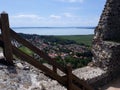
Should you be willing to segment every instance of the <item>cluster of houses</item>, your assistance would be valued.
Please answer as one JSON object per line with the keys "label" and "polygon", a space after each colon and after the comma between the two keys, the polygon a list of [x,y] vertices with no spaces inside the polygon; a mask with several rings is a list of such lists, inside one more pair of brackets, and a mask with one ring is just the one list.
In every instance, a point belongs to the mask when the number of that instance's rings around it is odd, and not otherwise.
{"label": "cluster of houses", "polygon": [[[80,58],[80,59],[84,58],[85,60],[86,57],[76,55],[78,54],[76,53],[82,53],[90,51],[87,49],[89,48],[84,45],[80,45],[76,43],[71,43],[67,44],[69,43],[65,44],[66,43],[62,44],[57,42],[52,42],[51,39],[46,42],[46,39],[42,38],[41,38],[38,36],[33,36],[35,35],[27,36],[27,35],[23,38],[27,38],[25,39],[27,40],[37,47],[41,50],[46,53],[52,58],[61,57],[59,58],[64,59],[69,56],[76,58]],[[19,47],[20,45],[21,47],[21,45],[14,41],[14,44]]]}
{"label": "cluster of houses", "polygon": [[74,43],[75,44],[71,43],[73,44],[63,44],[65,45],[58,43],[54,43],[50,41],[46,43],[44,40],[45,39],[40,39],[36,38],[38,39],[30,40],[29,41],[39,48],[41,50],[48,54],[51,58],[55,58],[59,56],[60,57],[63,59],[68,56],[71,56],[75,58],[86,58],[84,57],[79,57],[75,54],[78,53],[83,53],[88,51],[88,48],[85,46]]}

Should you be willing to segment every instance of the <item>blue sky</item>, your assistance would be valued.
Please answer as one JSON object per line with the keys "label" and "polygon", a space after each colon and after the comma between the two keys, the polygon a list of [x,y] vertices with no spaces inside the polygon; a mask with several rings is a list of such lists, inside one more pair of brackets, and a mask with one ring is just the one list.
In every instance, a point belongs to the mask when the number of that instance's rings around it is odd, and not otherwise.
{"label": "blue sky", "polygon": [[9,14],[10,24],[10,26],[14,27],[27,26],[39,26],[43,27],[45,26],[52,27],[57,26],[61,27],[68,26],[96,26],[100,17],[102,11],[104,7],[106,0],[0,0],[0,12],[5,11]]}

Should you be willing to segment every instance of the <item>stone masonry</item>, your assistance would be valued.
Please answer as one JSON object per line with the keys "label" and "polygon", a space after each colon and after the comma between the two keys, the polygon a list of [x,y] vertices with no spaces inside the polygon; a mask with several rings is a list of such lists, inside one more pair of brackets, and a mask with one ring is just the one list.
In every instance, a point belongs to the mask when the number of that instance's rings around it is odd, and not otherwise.
{"label": "stone masonry", "polygon": [[102,14],[98,25],[95,30],[95,34],[94,36],[92,50],[94,58],[93,56],[93,62],[94,66],[100,67],[101,68],[107,72],[108,74],[108,76],[110,80],[107,81],[109,81],[113,79],[119,75],[118,73],[120,73],[120,0],[107,0],[105,7]]}
{"label": "stone masonry", "polygon": [[100,19],[98,26],[96,27],[94,41],[99,39],[100,40],[107,40],[116,41],[120,41],[120,0],[107,0],[106,4]]}

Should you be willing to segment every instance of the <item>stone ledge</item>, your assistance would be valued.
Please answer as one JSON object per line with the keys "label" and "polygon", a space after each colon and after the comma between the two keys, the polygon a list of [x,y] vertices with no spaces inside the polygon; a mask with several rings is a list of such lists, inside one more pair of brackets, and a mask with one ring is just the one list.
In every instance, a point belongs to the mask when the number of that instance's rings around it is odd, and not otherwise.
{"label": "stone ledge", "polygon": [[103,70],[98,67],[94,67],[86,66],[87,67],[80,68],[73,71],[73,75],[74,74],[81,79],[86,81],[90,84],[94,83],[98,81],[107,76],[107,72]]}
{"label": "stone ledge", "polygon": [[112,72],[110,73],[98,67],[94,67],[86,66],[87,67],[80,68],[73,71],[73,74],[77,76],[79,78],[83,80],[84,80],[94,88],[94,90],[105,90],[103,89],[99,89],[101,88],[105,85],[119,77],[120,72]]}

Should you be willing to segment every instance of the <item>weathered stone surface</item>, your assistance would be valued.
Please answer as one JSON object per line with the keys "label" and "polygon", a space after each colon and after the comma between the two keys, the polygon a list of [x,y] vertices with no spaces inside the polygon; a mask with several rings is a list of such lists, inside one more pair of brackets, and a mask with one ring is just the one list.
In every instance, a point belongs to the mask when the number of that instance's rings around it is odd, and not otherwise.
{"label": "weathered stone surface", "polygon": [[[18,61],[14,61],[15,65],[14,67],[8,66],[0,63],[0,68],[1,66],[0,73],[0,90],[66,90],[66,88],[60,85],[57,81],[53,80],[48,77],[44,75],[44,73],[36,68],[25,62],[17,60]],[[25,67],[27,66],[30,68],[26,70],[26,69],[23,68]],[[21,67],[22,65],[22,69]]]}
{"label": "weathered stone surface", "polygon": [[38,87],[34,87],[36,88],[32,88],[31,90],[42,90]]}
{"label": "weathered stone surface", "polygon": [[120,52],[120,43],[115,43],[117,42],[115,41],[120,42],[120,1],[118,0],[107,0],[105,7],[105,9],[104,9],[102,14],[98,25],[95,30],[95,35],[93,40],[93,44],[92,51],[94,56],[93,59],[94,64],[99,67],[104,69],[104,70],[106,69],[110,71],[117,69],[119,69],[120,67],[120,62],[119,58]]}
{"label": "weathered stone surface", "polygon": [[96,28],[95,33],[95,37],[96,39],[109,40],[113,40],[113,41],[115,40],[120,41],[120,18],[119,20],[120,16],[120,1],[118,0],[107,0],[106,4],[100,19],[98,26]]}
{"label": "weathered stone surface", "polygon": [[[79,77],[80,79],[84,80],[90,83],[96,82],[98,79],[104,78],[107,75],[107,72],[98,67],[90,67],[90,66],[86,66],[86,67],[80,68],[73,71],[74,74],[76,75],[77,77]],[[102,77],[101,76],[102,76]],[[100,78],[101,77],[101,78]]]}
{"label": "weathered stone surface", "polygon": [[94,66],[98,67],[102,69],[108,73],[108,75],[104,80],[103,78],[103,82],[105,82],[110,81],[119,76],[120,70],[120,0],[107,0],[105,7],[102,14],[98,25],[95,30],[95,35],[93,41],[92,49],[93,55],[93,62]]}
{"label": "weathered stone surface", "polygon": [[95,45],[93,49],[94,51],[92,52],[96,52],[94,55],[93,61],[94,60],[97,66],[98,66],[99,63],[99,67],[106,69],[108,69],[110,71],[111,70],[115,70],[120,68],[120,59],[119,61],[120,55],[119,57],[120,53],[120,43],[111,42],[105,41],[103,41],[103,44],[99,46],[101,48],[96,48],[97,44],[96,47]]}

